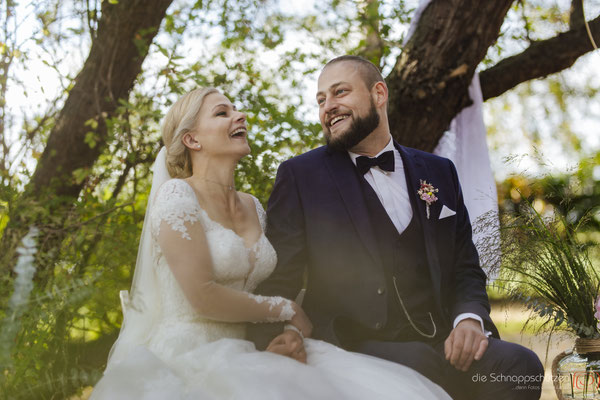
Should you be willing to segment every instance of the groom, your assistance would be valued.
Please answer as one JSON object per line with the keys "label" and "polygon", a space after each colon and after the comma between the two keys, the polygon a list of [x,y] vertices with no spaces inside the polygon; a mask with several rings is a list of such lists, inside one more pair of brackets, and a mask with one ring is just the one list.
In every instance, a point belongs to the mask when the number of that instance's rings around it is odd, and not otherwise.
{"label": "groom", "polygon": [[[399,145],[392,140],[387,117],[388,89],[376,66],[357,56],[343,56],[332,60],[324,67],[319,78],[317,98],[320,119],[327,145],[281,163],[269,202],[267,236],[278,253],[278,264],[272,276],[259,287],[257,292],[266,295],[279,295],[293,299],[305,283],[306,291],[302,306],[314,324],[313,336],[351,350],[390,360],[415,369],[443,387],[455,398],[486,399],[539,399],[544,371],[536,355],[524,347],[500,340],[489,315],[490,308],[485,288],[486,277],[479,265],[478,255],[471,238],[472,231],[454,166],[449,160]],[[302,360],[301,336],[292,330],[274,331],[273,323],[249,327],[249,335],[258,346]]]}

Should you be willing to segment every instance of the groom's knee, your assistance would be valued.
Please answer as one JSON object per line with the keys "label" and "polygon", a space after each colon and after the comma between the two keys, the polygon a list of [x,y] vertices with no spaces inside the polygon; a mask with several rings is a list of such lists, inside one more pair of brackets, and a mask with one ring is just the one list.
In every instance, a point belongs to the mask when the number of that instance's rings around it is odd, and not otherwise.
{"label": "groom's knee", "polygon": [[[466,373],[480,390],[482,394],[479,398],[494,398],[493,396],[506,396],[496,398],[529,399],[538,399],[541,393],[544,371],[543,366],[539,358],[533,351],[517,344],[503,341],[498,339],[490,338],[489,347],[480,361],[474,363],[471,369]],[[486,397],[489,393],[492,397]]]}
{"label": "groom's knee", "polygon": [[[533,351],[518,344],[504,341],[498,339],[490,338],[490,343],[487,351],[481,361],[490,363],[489,367],[491,371],[501,371],[504,373],[509,373],[517,377],[520,375],[527,376],[544,376],[544,368],[538,356]],[[517,378],[511,378],[517,380]]]}

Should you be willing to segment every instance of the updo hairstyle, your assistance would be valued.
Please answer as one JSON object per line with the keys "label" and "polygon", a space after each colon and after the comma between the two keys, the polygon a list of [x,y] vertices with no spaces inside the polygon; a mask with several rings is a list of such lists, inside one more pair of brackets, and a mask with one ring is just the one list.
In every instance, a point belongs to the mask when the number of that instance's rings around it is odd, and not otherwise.
{"label": "updo hairstyle", "polygon": [[192,175],[192,171],[191,158],[189,150],[183,143],[182,139],[185,134],[194,130],[197,123],[198,114],[206,96],[213,93],[218,93],[217,89],[210,87],[205,88],[197,88],[187,93],[177,100],[172,106],[165,117],[162,128],[162,136],[164,145],[166,149],[166,161],[169,174],[172,178],[186,178]]}

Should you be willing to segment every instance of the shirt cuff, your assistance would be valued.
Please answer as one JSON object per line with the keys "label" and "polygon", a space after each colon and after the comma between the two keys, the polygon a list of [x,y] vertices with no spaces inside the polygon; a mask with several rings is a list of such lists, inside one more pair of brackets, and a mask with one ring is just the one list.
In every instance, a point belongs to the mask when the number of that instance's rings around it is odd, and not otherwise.
{"label": "shirt cuff", "polygon": [[467,319],[473,319],[479,321],[481,326],[482,331],[488,338],[492,333],[492,332],[485,330],[482,318],[478,315],[473,313],[460,313],[455,319],[453,324],[453,328],[457,328],[456,327],[460,321]]}

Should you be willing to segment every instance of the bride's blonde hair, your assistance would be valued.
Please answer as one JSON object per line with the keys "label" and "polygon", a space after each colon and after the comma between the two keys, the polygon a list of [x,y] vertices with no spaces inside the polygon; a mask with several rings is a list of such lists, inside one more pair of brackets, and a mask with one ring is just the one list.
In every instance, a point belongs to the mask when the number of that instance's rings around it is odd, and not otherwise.
{"label": "bride's blonde hair", "polygon": [[197,88],[187,93],[177,100],[172,106],[165,117],[162,128],[162,136],[164,145],[166,149],[166,162],[169,175],[173,178],[185,178],[191,176],[192,172],[191,157],[189,149],[184,145],[182,140],[185,133],[192,131],[196,125],[199,112],[206,96],[210,94],[218,92],[216,88],[209,87],[205,88]]}

